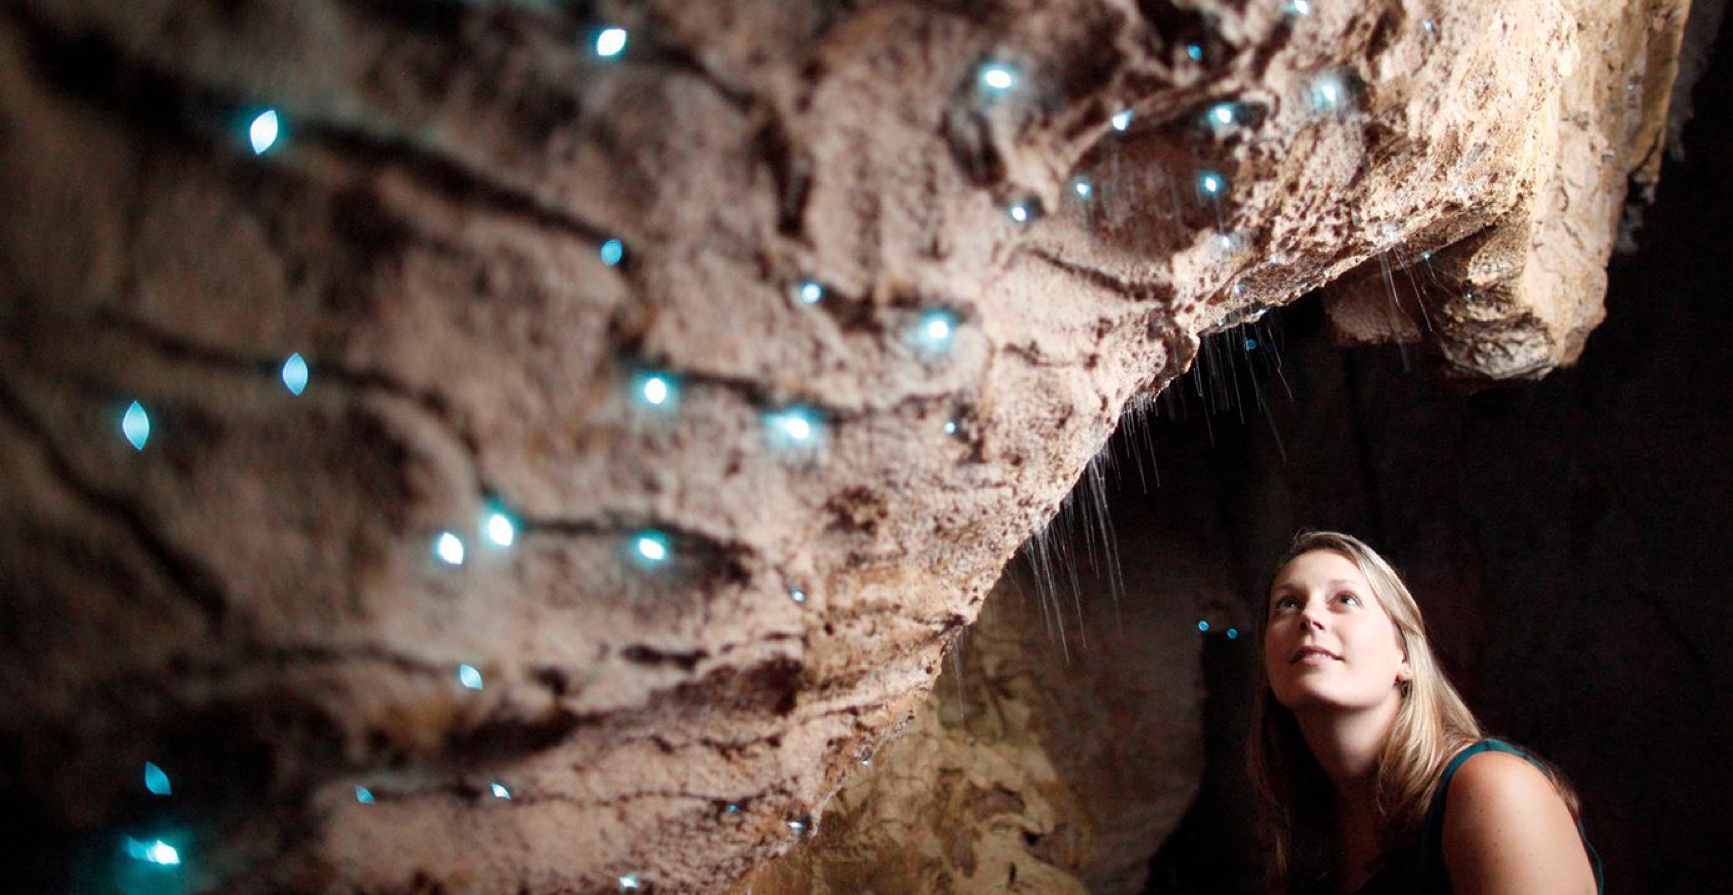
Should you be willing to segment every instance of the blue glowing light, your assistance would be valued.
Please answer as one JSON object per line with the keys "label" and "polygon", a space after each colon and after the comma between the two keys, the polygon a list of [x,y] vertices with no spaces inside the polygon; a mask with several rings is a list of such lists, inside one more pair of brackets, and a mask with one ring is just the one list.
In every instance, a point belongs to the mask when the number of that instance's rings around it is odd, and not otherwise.
{"label": "blue glowing light", "polygon": [[1215,172],[1207,171],[1201,174],[1198,181],[1199,189],[1206,194],[1212,196],[1218,195],[1227,188],[1227,183],[1223,176]]}
{"label": "blue glowing light", "polygon": [[634,392],[638,399],[645,405],[662,410],[672,410],[679,398],[679,385],[677,380],[669,374],[657,371],[641,371],[635,375]]}
{"label": "blue glowing light", "polygon": [[507,787],[498,782],[491,783],[491,792],[497,798],[511,800],[511,795]]}
{"label": "blue glowing light", "polygon": [[1024,203],[1013,203],[1007,210],[1008,216],[1015,222],[1020,224],[1028,221],[1031,215],[1029,207]]}
{"label": "blue glowing light", "polygon": [[989,63],[981,68],[979,75],[979,82],[984,90],[991,94],[1001,94],[1015,88],[1017,81],[1016,73],[1010,67],[1000,63]]}
{"label": "blue glowing light", "polygon": [[442,561],[453,566],[459,566],[464,562],[465,554],[465,547],[463,541],[454,532],[444,531],[436,538],[434,548],[435,555]]}
{"label": "blue glowing light", "polygon": [[651,564],[659,564],[667,560],[670,553],[668,537],[663,533],[655,531],[644,531],[634,536],[634,551],[640,559]]}
{"label": "blue glowing light", "polygon": [[1430,34],[1436,32],[1436,26],[1433,20],[1428,19],[1423,21],[1422,26],[1425,31]]}
{"label": "blue glowing light", "polygon": [[1432,256],[1432,252],[1429,250],[1425,250],[1419,255],[1423,261],[1429,261]]}
{"label": "blue glowing light", "polygon": [[628,33],[625,28],[615,27],[608,27],[598,33],[595,42],[595,53],[602,58],[612,58],[617,56],[625,49],[628,39]]}
{"label": "blue glowing light", "polygon": [[1080,199],[1086,200],[1092,197],[1093,189],[1093,185],[1088,177],[1079,175],[1071,180],[1071,188],[1075,195]]}
{"label": "blue glowing light", "polygon": [[1209,629],[1209,622],[1201,620],[1198,623],[1198,628],[1200,632],[1207,632]]}
{"label": "blue glowing light", "polygon": [[604,264],[611,267],[619,264],[623,259],[625,250],[622,241],[616,238],[610,238],[601,245],[599,253],[601,259]]}
{"label": "blue glowing light", "polygon": [[800,820],[788,820],[787,825],[791,830],[797,834],[802,834],[806,831],[807,827],[806,823]]}
{"label": "blue glowing light", "polygon": [[915,333],[917,342],[924,348],[930,351],[939,352],[950,348],[956,330],[957,320],[955,313],[945,309],[933,309],[923,315]]}
{"label": "blue glowing light", "polygon": [[151,762],[147,761],[144,767],[144,782],[147,790],[154,795],[163,796],[171,795],[172,789],[170,778],[160,767]]}
{"label": "blue glowing light", "polygon": [[1320,74],[1313,78],[1308,86],[1308,97],[1315,111],[1322,113],[1334,112],[1342,109],[1348,98],[1347,86],[1341,74],[1332,71]]}
{"label": "blue glowing light", "polygon": [[302,394],[309,381],[309,367],[305,361],[299,353],[293,353],[285,361],[281,369],[281,378],[286,388],[294,395],[298,396]]}
{"label": "blue glowing light", "polygon": [[726,811],[731,814],[740,812],[738,804],[729,803],[726,807]]}
{"label": "blue glowing light", "polygon": [[958,430],[958,423],[954,420],[948,420],[944,423],[943,430],[946,435],[955,435]]}
{"label": "blue glowing light", "polygon": [[641,886],[639,874],[635,873],[629,873],[618,877],[619,891],[623,892],[639,890]]}
{"label": "blue glowing light", "polygon": [[1224,126],[1234,124],[1236,116],[1236,108],[1234,104],[1229,102],[1224,102],[1213,105],[1207,113],[1207,118],[1213,125]]}
{"label": "blue glowing light", "polygon": [[517,527],[512,518],[503,511],[498,509],[492,509],[485,514],[482,528],[485,538],[498,547],[511,547],[515,541]]}
{"label": "blue glowing light", "polygon": [[1256,349],[1258,344],[1255,339],[1247,338],[1245,342],[1244,346],[1247,351],[1251,351]]}
{"label": "blue glowing light", "polygon": [[796,588],[789,591],[790,599],[797,603],[804,603],[807,597],[807,595],[800,589]]}
{"label": "blue glowing light", "polygon": [[1188,43],[1185,48],[1187,56],[1195,61],[1201,61],[1204,55],[1202,46],[1196,43]]}
{"label": "blue glowing light", "polygon": [[135,399],[124,413],[121,423],[122,432],[127,441],[137,450],[142,451],[150,437],[151,427],[150,418],[142,405]]}
{"label": "blue glowing light", "polygon": [[797,406],[766,414],[765,422],[777,440],[792,445],[808,445],[814,442],[819,434],[821,421],[817,412],[803,406]]}
{"label": "blue glowing light", "polygon": [[1230,639],[1237,639],[1238,634],[1237,629],[1230,627],[1226,632],[1226,636]]}
{"label": "blue glowing light", "polygon": [[1298,17],[1302,17],[1308,15],[1311,10],[1311,5],[1309,0],[1290,0],[1285,6],[1285,11],[1290,15]]}
{"label": "blue glowing light", "polygon": [[374,804],[375,798],[368,788],[357,784],[354,788],[355,796],[358,803],[363,804]]}
{"label": "blue glowing light", "polygon": [[252,148],[256,155],[261,155],[276,143],[280,134],[279,117],[275,110],[268,109],[254,118],[249,127],[249,138]]}
{"label": "blue glowing light", "polygon": [[1114,114],[1110,119],[1110,124],[1114,130],[1122,132],[1126,131],[1129,127],[1133,118],[1133,110],[1127,109]]}
{"label": "blue glowing light", "polygon": [[797,287],[796,294],[797,298],[804,304],[815,304],[824,298],[824,288],[819,282],[808,280],[803,282]]}
{"label": "blue glowing light", "polygon": [[483,690],[483,676],[479,670],[468,664],[460,664],[458,671],[458,677],[461,685],[469,689],[476,690]]}
{"label": "blue glowing light", "polygon": [[177,866],[181,863],[177,849],[161,840],[141,841],[126,837],[126,848],[128,855],[133,859],[164,867]]}

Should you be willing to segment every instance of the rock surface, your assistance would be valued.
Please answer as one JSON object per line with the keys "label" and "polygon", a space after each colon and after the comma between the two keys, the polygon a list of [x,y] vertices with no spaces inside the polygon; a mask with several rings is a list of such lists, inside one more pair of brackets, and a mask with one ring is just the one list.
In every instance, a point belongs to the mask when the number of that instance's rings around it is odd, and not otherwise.
{"label": "rock surface", "polygon": [[[1444,357],[1482,376],[1532,375],[1571,360],[1600,314],[1600,276],[1627,176],[1650,175],[1684,3],[1315,4],[1301,17],[1273,3],[692,4],[19,0],[0,11],[0,463],[9,510],[0,521],[0,775],[5,801],[37,819],[23,873],[58,886],[85,852],[169,819],[182,831],[186,885],[228,891],[608,891],[631,873],[650,891],[710,891],[778,851],[928,694],[945,644],[970,622],[1014,549],[1047,522],[1133,397],[1150,395],[1191,364],[1199,335],[1375,262],[1432,250],[1447,293],[1493,292],[1437,329]],[[135,400],[152,422],[142,450],[122,440],[118,417]],[[257,155],[247,125],[268,107],[280,115],[281,139]],[[634,398],[646,372],[668,372],[678,393],[658,407]],[[509,549],[483,540],[480,520],[495,508],[517,521]],[[138,786],[145,760],[170,772],[175,795],[155,800]],[[766,425],[794,406],[815,429],[805,445]],[[286,392],[278,370],[292,352],[310,364],[305,393]],[[629,31],[618,59],[594,52],[602,25]],[[444,531],[466,545],[461,566],[434,557]],[[669,555],[656,563],[633,551],[647,535]],[[1341,325],[1407,338],[1390,322]]]}

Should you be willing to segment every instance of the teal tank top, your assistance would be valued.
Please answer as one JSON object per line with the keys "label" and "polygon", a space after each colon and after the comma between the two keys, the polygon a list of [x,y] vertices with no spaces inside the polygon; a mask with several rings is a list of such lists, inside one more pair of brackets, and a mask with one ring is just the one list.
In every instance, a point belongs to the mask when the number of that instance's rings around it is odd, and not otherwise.
{"label": "teal tank top", "polygon": [[[1526,753],[1497,739],[1484,739],[1460,752],[1448,765],[1430,805],[1418,842],[1405,851],[1393,854],[1385,866],[1352,895],[1450,895],[1451,887],[1442,852],[1442,829],[1449,784],[1460,765],[1470,756],[1483,751],[1500,751],[1518,754],[1540,766],[1538,762]],[[1589,841],[1580,819],[1577,826],[1594,871],[1598,893],[1604,894],[1603,870],[1600,858]]]}

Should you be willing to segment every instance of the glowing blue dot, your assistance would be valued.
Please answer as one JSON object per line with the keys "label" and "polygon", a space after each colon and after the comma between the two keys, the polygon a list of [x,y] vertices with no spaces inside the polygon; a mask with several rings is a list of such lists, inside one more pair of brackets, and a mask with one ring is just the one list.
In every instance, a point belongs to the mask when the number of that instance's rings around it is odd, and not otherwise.
{"label": "glowing blue dot", "polygon": [[740,812],[740,808],[738,804],[729,803],[726,807],[726,811],[731,814]]}
{"label": "glowing blue dot", "polygon": [[602,58],[612,58],[618,56],[626,47],[628,36],[626,29],[617,27],[610,27],[602,30],[597,34],[595,45],[595,53]]}
{"label": "glowing blue dot", "polygon": [[643,384],[642,393],[645,401],[653,405],[662,405],[669,399],[671,392],[668,380],[660,376],[648,376]]}
{"label": "glowing blue dot", "polygon": [[279,118],[275,110],[266,110],[254,118],[249,127],[249,137],[252,148],[256,155],[262,154],[269,149],[277,142],[280,132]]}
{"label": "glowing blue dot", "polygon": [[126,848],[128,855],[133,859],[160,866],[178,866],[181,862],[177,849],[161,840],[141,841],[126,837]]}
{"label": "glowing blue dot", "polygon": [[814,281],[809,280],[801,283],[797,290],[797,296],[802,303],[809,304],[816,304],[824,297],[824,289],[822,285]]}
{"label": "glowing blue dot", "polygon": [[1423,250],[1420,256],[1423,261],[1429,261],[1432,256],[1432,252],[1429,250]]}
{"label": "glowing blue dot", "polygon": [[303,358],[297,353],[293,353],[286,359],[281,369],[281,378],[287,389],[294,395],[298,396],[302,394],[309,381],[309,367]]}
{"label": "glowing blue dot", "polygon": [[1425,31],[1430,34],[1436,32],[1436,26],[1433,20],[1428,19],[1423,21],[1422,26]]}
{"label": "glowing blue dot", "polygon": [[1249,338],[1245,340],[1245,349],[1248,351],[1255,350],[1258,344],[1256,340]]}
{"label": "glowing blue dot", "polygon": [[641,886],[639,874],[635,873],[630,873],[618,877],[619,889],[622,892],[639,890]]}
{"label": "glowing blue dot", "polygon": [[506,786],[498,782],[493,782],[491,785],[492,794],[497,798],[509,800],[512,799],[510,793]]}
{"label": "glowing blue dot", "polygon": [[923,315],[916,333],[917,339],[923,347],[935,351],[941,351],[949,348],[956,330],[956,316],[946,309],[934,309]]}
{"label": "glowing blue dot", "polygon": [[462,686],[474,690],[483,690],[483,676],[479,670],[468,664],[460,664],[458,671],[458,677]]}
{"label": "glowing blue dot", "polygon": [[1224,234],[1218,235],[1217,240],[1218,246],[1224,250],[1228,250],[1234,248],[1235,244],[1235,240],[1232,234]]}
{"label": "glowing blue dot", "polygon": [[142,405],[135,399],[123,414],[121,427],[124,437],[137,450],[142,451],[150,437],[151,423],[148,414]]}
{"label": "glowing blue dot", "polygon": [[1114,130],[1122,132],[1126,131],[1129,127],[1133,118],[1133,110],[1127,109],[1114,114],[1110,119],[1110,124]]}
{"label": "glowing blue dot", "polygon": [[369,789],[363,786],[357,785],[354,788],[355,796],[358,803],[363,804],[374,804],[375,799]]}
{"label": "glowing blue dot", "polygon": [[1186,45],[1186,53],[1188,57],[1195,61],[1201,61],[1203,57],[1203,50],[1202,46],[1196,43],[1191,43]]}
{"label": "glowing blue dot", "polygon": [[1322,112],[1331,112],[1339,110],[1345,103],[1347,96],[1347,89],[1341,75],[1335,72],[1327,72],[1314,77],[1308,88],[1308,96],[1315,111]]}
{"label": "glowing blue dot", "polygon": [[958,423],[954,420],[949,420],[945,422],[943,429],[945,434],[950,435],[955,435],[958,430]]}
{"label": "glowing blue dot", "polygon": [[1230,639],[1237,639],[1238,634],[1237,629],[1233,628],[1229,628],[1226,633],[1226,636]]}
{"label": "glowing blue dot", "polygon": [[791,589],[789,593],[791,600],[797,603],[804,603],[808,596],[801,589]]}
{"label": "glowing blue dot", "polygon": [[1017,223],[1026,223],[1030,217],[1030,209],[1025,203],[1017,203],[1010,206],[1007,213],[1012,220]]}
{"label": "glowing blue dot", "polygon": [[796,833],[802,833],[806,830],[806,825],[803,821],[797,820],[787,821],[787,826]]}
{"label": "glowing blue dot", "polygon": [[1205,172],[1199,178],[1199,187],[1205,193],[1213,196],[1218,195],[1226,188],[1226,181],[1221,175],[1214,172]]}
{"label": "glowing blue dot", "polygon": [[172,793],[170,778],[159,766],[147,761],[144,768],[144,782],[147,790],[154,795],[167,796]]}
{"label": "glowing blue dot", "polygon": [[502,511],[498,510],[491,510],[484,517],[483,531],[486,538],[495,545],[501,547],[510,547],[515,542],[516,526],[512,518]]}
{"label": "glowing blue dot", "polygon": [[1071,183],[1071,187],[1076,196],[1081,199],[1087,200],[1092,196],[1093,190],[1093,185],[1089,178],[1084,176],[1079,176],[1072,179]]}
{"label": "glowing blue dot", "polygon": [[665,561],[669,555],[669,542],[666,535],[656,531],[646,531],[637,535],[635,539],[635,549],[638,556],[643,560],[653,564],[658,564]]}
{"label": "glowing blue dot", "polygon": [[610,238],[601,245],[599,255],[604,264],[611,267],[618,265],[624,258],[624,247],[622,241],[616,238]]}
{"label": "glowing blue dot", "polygon": [[1288,14],[1298,17],[1302,17],[1309,14],[1311,6],[1309,0],[1290,0],[1285,7]]}
{"label": "glowing blue dot", "polygon": [[1201,620],[1198,623],[1198,628],[1200,632],[1207,632],[1209,629],[1209,622]]}
{"label": "glowing blue dot", "polygon": [[990,93],[1003,93],[1014,88],[1017,80],[1015,72],[1008,66],[997,63],[985,65],[980,71],[979,78],[981,86]]}
{"label": "glowing blue dot", "polygon": [[447,531],[441,533],[436,539],[434,548],[436,556],[448,565],[457,566],[463,563],[465,555],[465,547],[461,539],[454,533]]}
{"label": "glowing blue dot", "polygon": [[1207,117],[1210,122],[1217,125],[1229,125],[1234,123],[1236,115],[1236,109],[1234,103],[1225,102],[1214,105],[1208,112]]}
{"label": "glowing blue dot", "polygon": [[808,408],[798,406],[767,414],[764,419],[776,439],[794,445],[805,445],[813,442],[819,431],[819,417],[816,412]]}

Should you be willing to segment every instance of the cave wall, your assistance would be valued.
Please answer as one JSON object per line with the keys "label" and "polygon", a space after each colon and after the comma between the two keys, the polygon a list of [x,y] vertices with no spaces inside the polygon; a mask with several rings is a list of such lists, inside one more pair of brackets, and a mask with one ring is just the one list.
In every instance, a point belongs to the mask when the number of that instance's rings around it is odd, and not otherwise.
{"label": "cave wall", "polygon": [[[1605,866],[1608,890],[1687,894],[1717,889],[1733,870],[1718,839],[1723,807],[1733,795],[1719,770],[1733,757],[1733,654],[1716,636],[1729,619],[1719,583],[1725,534],[1733,523],[1733,434],[1723,410],[1733,398],[1733,360],[1715,330],[1725,296],[1724,275],[1704,262],[1733,223],[1733,187],[1720,162],[1733,147],[1733,60],[1722,53],[1689,97],[1699,115],[1683,129],[1655,203],[1625,223],[1630,250],[1610,265],[1609,319],[1588,342],[1581,365],[1533,384],[1465,388],[1450,357],[1420,350],[1352,348],[1334,295],[1319,295],[1215,338],[1203,351],[1237,365],[1239,385],[1225,365],[1189,374],[1116,433],[1104,488],[1125,569],[1123,602],[1088,561],[1086,530],[1063,517],[1046,539],[1065,539],[1083,584],[1077,605],[1089,634],[1113,642],[1116,613],[1148,603],[1158,617],[1145,630],[1189,629],[1193,645],[1167,673],[1197,681],[1197,793],[1180,822],[1126,848],[1150,858],[1143,893],[1259,893],[1256,798],[1243,767],[1258,656],[1226,630],[1247,628],[1267,566],[1300,527],[1333,527],[1363,535],[1395,561],[1419,599],[1445,667],[1492,734],[1518,741],[1559,763],[1581,798],[1584,822]],[[834,861],[862,844],[846,822],[760,870],[755,882]],[[1084,677],[1057,676],[1029,706],[1115,699]],[[980,630],[1022,610],[1018,591],[1002,587],[983,608]],[[1412,309],[1441,297],[1397,271],[1398,303]],[[883,773],[915,768],[900,744],[877,762]],[[1258,350],[1242,350],[1246,338],[1268,340],[1281,356],[1281,376]],[[1712,7],[1697,44],[1709,46],[1722,19]],[[1044,768],[1074,748],[1057,742],[1037,756]],[[965,667],[987,647],[967,639],[959,646]],[[919,792],[932,778],[913,770],[900,788]],[[1065,792],[1078,792],[1087,774],[1060,774]],[[1086,504],[1096,486],[1086,477],[1073,497]],[[949,704],[944,676],[929,708]],[[1233,403],[1215,402],[1216,386],[1238,393]],[[1061,653],[1050,622],[1040,642]],[[1082,735],[1113,739],[1111,725],[1101,725]],[[1120,704],[1115,716],[1137,716],[1138,706]],[[1212,570],[1170,579],[1169,569]],[[821,891],[784,885],[758,892]],[[1096,881],[1091,892],[1125,891]],[[1006,573],[1027,582],[1024,564]],[[837,799],[855,799],[853,783]]]}
{"label": "cave wall", "polygon": [[[1126,409],[1187,369],[1203,335],[1387,258],[1405,269],[1426,252],[1452,293],[1493,296],[1436,330],[1462,373],[1508,379],[1570,363],[1600,316],[1599,276],[1628,177],[1652,178],[1684,1],[1310,4],[1064,2],[1041,4],[272,2],[25,0],[0,8],[0,459],[10,506],[1,522],[0,799],[16,817],[19,878],[43,888],[96,881],[126,838],[171,829],[188,858],[172,872],[190,890],[526,891],[709,890],[787,848],[859,763],[919,710],[952,643],[1018,546],[1048,523]],[[650,408],[632,396],[648,372],[666,374],[678,397]],[[267,107],[281,117],[278,144],[248,147],[248,124]],[[150,438],[123,439],[119,416],[136,400],[151,420]],[[815,436],[789,445],[775,415],[793,407]],[[513,522],[507,550],[477,529],[496,510]],[[631,34],[617,59],[595,51],[605,24]],[[147,760],[176,781],[169,797],[140,786]],[[278,375],[291,355],[308,363],[305,393]]]}

